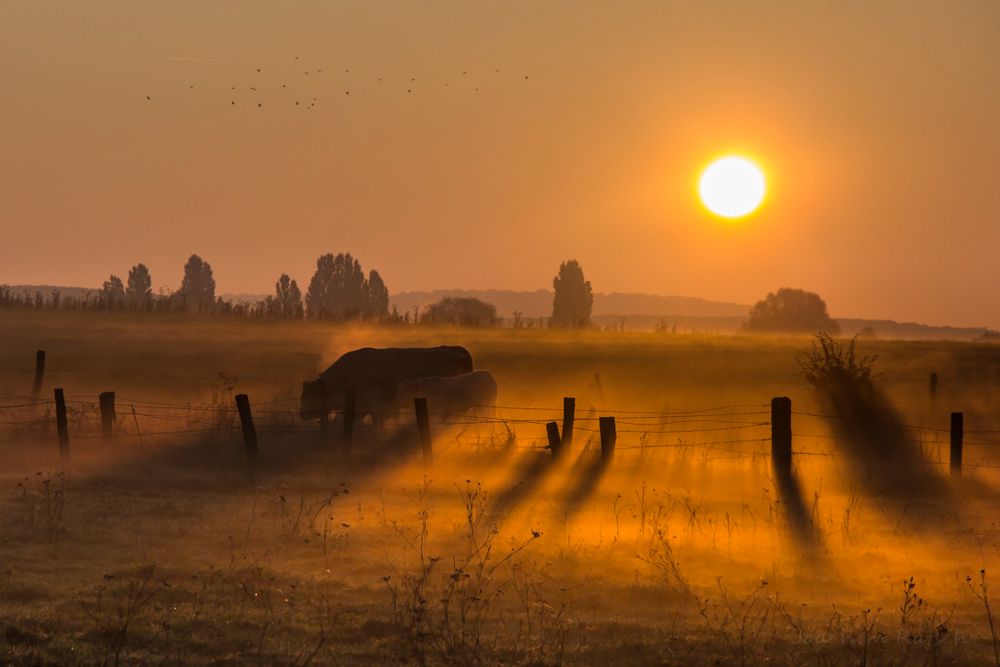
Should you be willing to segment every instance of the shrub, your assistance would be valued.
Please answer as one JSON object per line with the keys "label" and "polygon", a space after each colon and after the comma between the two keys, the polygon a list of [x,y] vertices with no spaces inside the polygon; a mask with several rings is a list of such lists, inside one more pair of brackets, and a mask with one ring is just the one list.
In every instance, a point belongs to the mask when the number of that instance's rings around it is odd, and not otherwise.
{"label": "shrub", "polygon": [[871,384],[873,365],[877,357],[871,356],[858,357],[856,353],[856,337],[846,343],[838,342],[826,333],[817,334],[810,351],[800,356],[798,360],[803,375],[809,384],[820,389],[843,389],[849,387],[860,387],[869,388]]}

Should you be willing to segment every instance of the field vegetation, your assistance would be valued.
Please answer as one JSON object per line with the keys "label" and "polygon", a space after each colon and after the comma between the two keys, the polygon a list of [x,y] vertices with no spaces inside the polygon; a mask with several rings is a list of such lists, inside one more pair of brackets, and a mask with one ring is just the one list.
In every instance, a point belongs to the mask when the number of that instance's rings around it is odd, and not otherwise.
{"label": "field vegetation", "polygon": [[[571,330],[361,326],[319,322],[243,321],[175,315],[28,310],[3,314],[0,324],[0,657],[3,664],[522,665],[692,664],[865,665],[1000,664],[995,613],[1000,536],[1000,349],[988,344],[858,340],[844,379],[823,383],[833,360],[848,360],[845,347],[815,348],[811,337],[723,336]],[[343,352],[361,346],[463,344],[501,388],[496,419],[434,418],[434,464],[424,466],[410,411],[384,427],[359,424],[347,455],[337,425],[327,434],[296,416],[299,388]],[[770,456],[770,400],[779,395],[793,400],[793,484],[776,483]],[[546,448],[545,421],[560,421],[563,396],[576,397],[578,425],[569,454],[555,459]],[[255,477],[249,478],[233,396],[249,394],[259,430],[260,452]],[[53,387],[64,387],[69,402],[70,462],[60,463],[51,398]],[[965,413],[965,465],[961,478],[948,475],[949,413]],[[597,416],[617,417],[618,449],[606,465],[599,458]],[[118,414],[113,438],[101,438],[97,394],[115,390]],[[30,401],[35,349],[48,352],[42,401]]]}

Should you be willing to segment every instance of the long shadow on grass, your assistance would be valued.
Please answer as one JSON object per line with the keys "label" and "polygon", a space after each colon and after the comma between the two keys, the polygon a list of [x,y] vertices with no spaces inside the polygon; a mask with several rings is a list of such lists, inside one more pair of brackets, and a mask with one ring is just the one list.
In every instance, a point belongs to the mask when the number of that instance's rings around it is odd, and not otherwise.
{"label": "long shadow on grass", "polygon": [[788,525],[797,543],[810,551],[817,546],[818,534],[804,500],[799,482],[794,472],[782,466],[773,466],[774,479],[779,501],[781,502]]}
{"label": "long shadow on grass", "polygon": [[853,476],[871,493],[893,500],[913,500],[944,501],[952,496],[947,481],[933,469],[932,464],[925,458],[918,441],[914,438],[887,396],[873,387],[864,387],[849,391],[827,390],[823,394],[833,418],[830,427],[838,444],[847,456]]}
{"label": "long shadow on grass", "polygon": [[526,454],[521,460],[527,460],[527,464],[522,466],[516,466],[512,476],[515,481],[497,497],[490,510],[490,514],[496,522],[501,521],[515,509],[520,503],[537,489],[545,478],[554,468],[556,464],[555,458],[550,454],[546,452],[538,454]]}
{"label": "long shadow on grass", "polygon": [[853,340],[848,344],[837,343],[827,336],[819,335],[818,343],[802,362],[806,379],[816,388],[819,399],[830,416],[829,426],[849,463],[849,473],[867,493],[883,501],[904,520],[914,502],[925,507],[914,515],[923,517],[922,524],[934,518],[927,510],[947,506],[953,498],[950,486],[925,458],[920,446],[887,395],[876,387],[871,378],[872,358],[857,359]]}
{"label": "long shadow on grass", "polygon": [[569,472],[570,479],[576,481],[565,491],[563,509],[567,519],[575,515],[594,491],[598,485],[608,467],[610,461],[604,459],[599,453],[585,450],[578,459]]}
{"label": "long shadow on grass", "polygon": [[361,429],[356,433],[350,454],[345,453],[343,439],[306,426],[260,430],[258,454],[252,477],[245,448],[239,433],[205,436],[167,444],[147,445],[141,454],[118,460],[108,459],[96,462],[91,477],[97,481],[116,482],[141,479],[145,485],[160,483],[174,487],[196,488],[207,491],[237,491],[293,478],[304,486],[329,487],[339,482],[356,483],[410,462],[421,451],[416,435],[405,429]]}

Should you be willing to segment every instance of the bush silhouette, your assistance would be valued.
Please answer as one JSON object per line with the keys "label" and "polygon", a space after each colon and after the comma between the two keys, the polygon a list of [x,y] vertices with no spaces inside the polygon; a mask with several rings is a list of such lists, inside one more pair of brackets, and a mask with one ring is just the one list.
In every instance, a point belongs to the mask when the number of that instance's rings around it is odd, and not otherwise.
{"label": "bush silhouette", "polygon": [[817,294],[794,288],[781,288],[753,306],[748,320],[743,324],[742,331],[752,333],[812,333],[821,332],[834,335],[839,334],[839,326],[828,314],[826,304]]}
{"label": "bush silhouette", "polygon": [[437,324],[451,324],[465,326],[492,326],[498,323],[498,319],[495,306],[476,298],[444,297],[439,301],[428,306],[424,311],[421,317],[422,322]]}

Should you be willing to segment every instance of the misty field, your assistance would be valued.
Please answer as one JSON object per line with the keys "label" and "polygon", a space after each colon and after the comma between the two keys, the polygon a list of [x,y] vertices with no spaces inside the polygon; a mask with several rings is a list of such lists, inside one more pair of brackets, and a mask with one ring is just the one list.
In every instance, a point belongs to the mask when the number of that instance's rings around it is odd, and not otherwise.
{"label": "misty field", "polygon": [[[903,488],[880,483],[899,472],[867,456],[880,442],[848,437],[802,376],[797,358],[811,347],[811,339],[523,329],[435,329],[25,311],[2,314],[0,335],[0,661],[6,664],[528,664],[817,664],[999,664],[994,587],[1000,579],[1000,347],[967,343],[859,341],[859,353],[877,356],[875,381],[929,472]],[[495,419],[433,418],[434,463],[424,466],[411,413],[383,426],[357,424],[351,454],[344,454],[339,420],[327,435],[295,415],[301,385],[347,350],[363,346],[463,344],[500,385]],[[770,400],[779,395],[793,400],[793,480],[775,481],[770,454]],[[546,448],[545,422],[560,420],[564,395],[576,397],[577,429],[569,455],[555,459]],[[257,472],[251,483],[232,397],[240,392],[249,395],[261,442]],[[70,465],[59,465],[52,388],[64,387],[69,407]],[[948,475],[949,413],[964,412],[965,458],[961,477]],[[608,415],[617,419],[618,439],[613,461],[600,463],[596,418]],[[114,436],[102,438],[96,396],[113,389],[118,401]],[[36,349],[48,352],[42,402],[30,401]]]}

